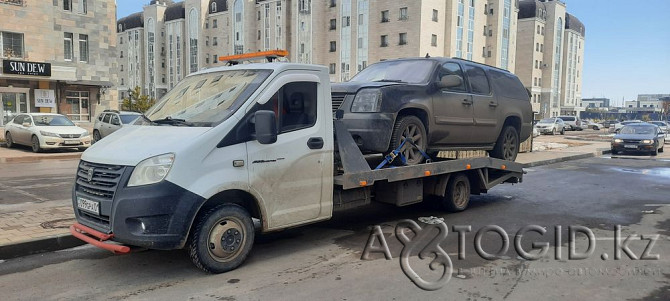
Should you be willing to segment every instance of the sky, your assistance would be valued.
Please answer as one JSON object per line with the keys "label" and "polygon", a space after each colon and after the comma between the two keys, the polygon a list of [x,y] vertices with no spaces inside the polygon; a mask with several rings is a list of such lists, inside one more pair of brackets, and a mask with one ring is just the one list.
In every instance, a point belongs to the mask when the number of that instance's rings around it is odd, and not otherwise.
{"label": "sky", "polygon": [[[582,21],[586,27],[585,50],[582,90],[582,98],[601,97],[610,98],[617,105],[621,105],[623,100],[635,100],[638,94],[670,94],[670,25],[667,14],[670,9],[670,1],[666,0],[565,0],[568,12]],[[117,17],[123,17],[142,10],[142,6],[148,4],[150,0],[117,0]]]}

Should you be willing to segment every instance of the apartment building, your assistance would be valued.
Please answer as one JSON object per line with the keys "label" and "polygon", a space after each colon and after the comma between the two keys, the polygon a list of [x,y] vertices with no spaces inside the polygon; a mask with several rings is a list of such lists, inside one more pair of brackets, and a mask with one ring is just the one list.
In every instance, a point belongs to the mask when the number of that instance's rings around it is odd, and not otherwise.
{"label": "apartment building", "polygon": [[531,93],[531,100],[537,118],[553,117],[561,115],[576,115],[584,109],[581,105],[581,90],[584,50],[585,27],[577,18],[567,13],[567,8],[564,2],[557,0],[520,0],[519,5],[519,19],[517,37],[516,67],[515,72]]}
{"label": "apartment building", "polygon": [[121,97],[135,86],[140,86],[146,94],[159,98],[186,75],[201,69],[220,66],[219,56],[276,49],[288,49],[291,62],[321,64],[329,67],[332,81],[346,81],[370,64],[384,60],[405,57],[439,56],[458,57],[514,71],[516,64],[516,45],[518,1],[514,0],[260,0],[253,1],[235,0],[187,0],[180,2],[165,0],[154,0],[144,7],[144,11],[119,19],[117,27],[119,48],[119,90]]}
{"label": "apartment building", "polygon": [[110,89],[116,81],[115,76],[108,71],[116,69],[116,34],[113,29],[116,23],[116,5],[114,0],[58,0],[46,1],[0,0],[0,56],[3,65],[0,71],[0,126],[19,113],[38,112],[61,113],[76,121],[88,121],[99,111],[106,108],[118,106],[116,92]]}

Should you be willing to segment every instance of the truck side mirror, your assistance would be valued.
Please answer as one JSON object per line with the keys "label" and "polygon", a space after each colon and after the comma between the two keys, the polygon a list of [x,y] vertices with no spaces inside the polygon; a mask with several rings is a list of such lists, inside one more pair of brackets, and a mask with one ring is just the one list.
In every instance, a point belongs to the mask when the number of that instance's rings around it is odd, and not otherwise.
{"label": "truck side mirror", "polygon": [[254,114],[256,139],[260,144],[266,145],[275,143],[277,140],[278,130],[277,132],[276,116],[273,111],[262,111],[258,111]]}
{"label": "truck side mirror", "polygon": [[446,75],[441,78],[441,79],[437,84],[440,89],[457,87],[462,85],[463,83],[463,78],[457,75]]}

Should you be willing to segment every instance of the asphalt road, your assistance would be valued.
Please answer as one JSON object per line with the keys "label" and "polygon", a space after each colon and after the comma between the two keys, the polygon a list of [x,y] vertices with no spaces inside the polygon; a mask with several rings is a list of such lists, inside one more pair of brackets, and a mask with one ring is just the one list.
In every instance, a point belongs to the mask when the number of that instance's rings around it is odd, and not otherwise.
{"label": "asphalt road", "polygon": [[[640,156],[621,158],[594,158],[529,169],[523,184],[499,186],[483,196],[474,196],[467,211],[455,214],[443,214],[428,203],[404,208],[381,205],[338,215],[332,221],[259,237],[247,262],[237,270],[222,275],[208,275],[194,268],[184,251],[146,251],[118,257],[89,246],[15,259],[0,263],[0,290],[3,300],[121,299],[168,300],[406,300],[670,300],[670,160]],[[470,225],[473,231],[465,235],[465,259],[458,259],[458,234],[452,231],[441,244],[453,263],[454,270],[448,283],[436,291],[422,291],[403,273],[399,262],[402,246],[393,234],[395,225],[402,220],[430,216],[443,217],[448,226]],[[621,225],[624,238],[631,234],[647,235],[660,234],[648,255],[659,254],[659,260],[632,260],[624,254],[621,260],[614,260],[615,250],[613,236],[615,225]],[[511,239],[509,251],[497,260],[482,260],[474,250],[475,233],[487,225],[498,225],[508,233]],[[583,260],[569,260],[568,226],[579,225],[590,228],[596,237],[594,254]],[[514,233],[526,225],[546,226],[547,234],[525,233],[521,242],[524,250],[531,250],[531,242],[549,242],[548,255],[539,260],[530,261],[520,258],[514,247]],[[372,254],[372,260],[360,260],[372,225],[380,225],[393,256],[393,260],[385,260],[381,253]],[[440,274],[427,268],[432,258],[422,260],[415,256],[409,259],[410,266],[422,277],[429,280],[437,280]],[[489,253],[495,253],[502,245],[500,235],[488,233],[483,235],[482,246]],[[638,236],[630,241],[631,252],[640,257],[649,243]],[[555,227],[562,226],[561,260],[555,258]],[[578,234],[574,248],[580,252],[588,249],[585,236]],[[26,167],[26,175],[39,170]],[[61,167],[67,169],[67,161]]]}
{"label": "asphalt road", "polygon": [[43,159],[24,162],[5,162],[0,164],[0,212],[12,211],[14,209],[18,209],[22,210],[36,206],[57,206],[69,204],[71,196],[71,188],[74,182],[78,159]]}

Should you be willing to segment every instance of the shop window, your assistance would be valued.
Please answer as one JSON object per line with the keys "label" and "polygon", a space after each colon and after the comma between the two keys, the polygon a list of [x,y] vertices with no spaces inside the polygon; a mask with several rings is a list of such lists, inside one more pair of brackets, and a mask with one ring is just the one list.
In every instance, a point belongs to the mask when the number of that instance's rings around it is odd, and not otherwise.
{"label": "shop window", "polygon": [[11,58],[20,58],[24,57],[24,49],[23,45],[24,39],[24,35],[21,33],[3,32],[0,36],[0,49],[2,49],[2,57]]}

